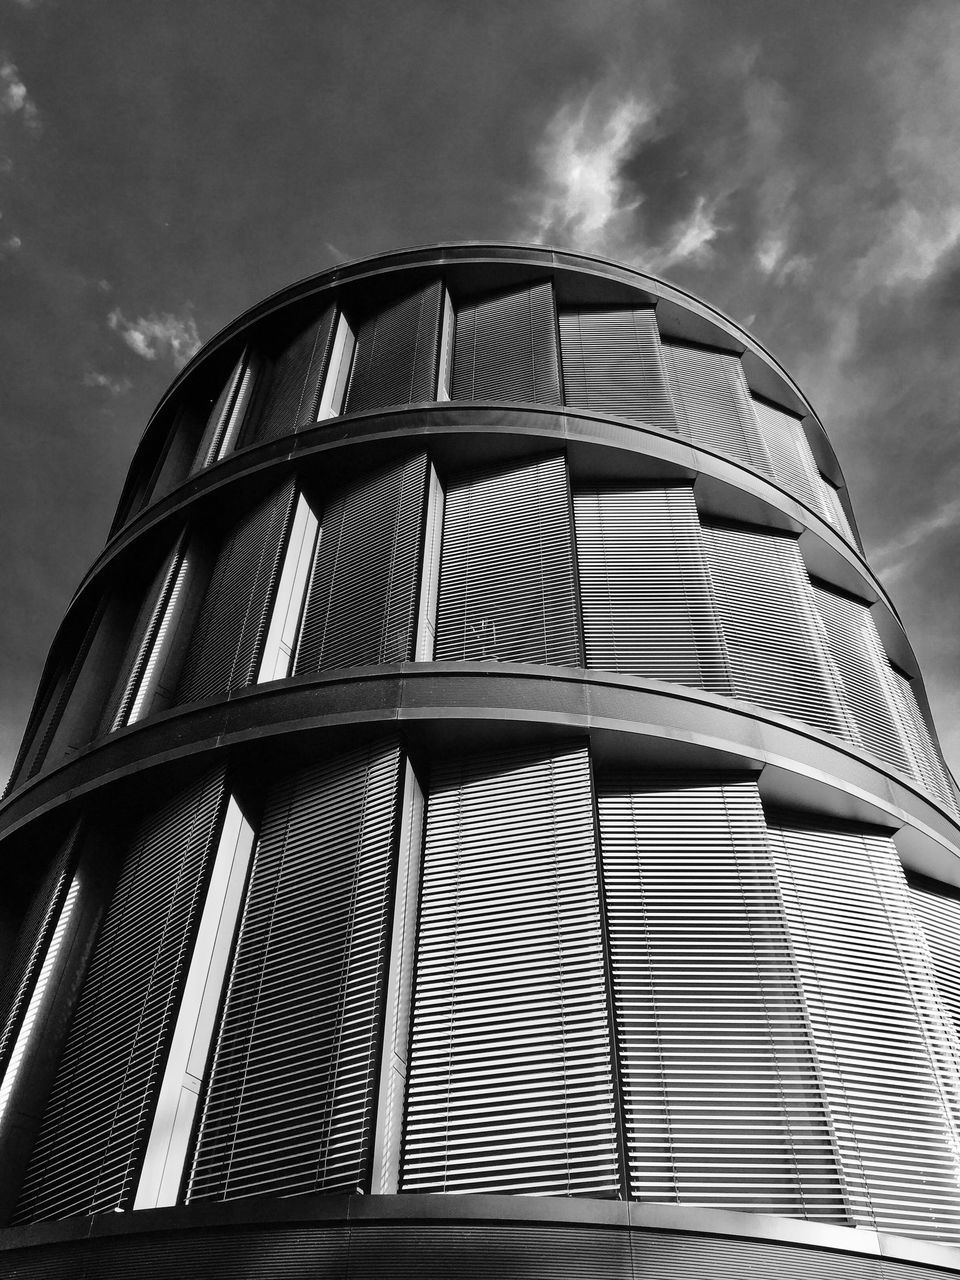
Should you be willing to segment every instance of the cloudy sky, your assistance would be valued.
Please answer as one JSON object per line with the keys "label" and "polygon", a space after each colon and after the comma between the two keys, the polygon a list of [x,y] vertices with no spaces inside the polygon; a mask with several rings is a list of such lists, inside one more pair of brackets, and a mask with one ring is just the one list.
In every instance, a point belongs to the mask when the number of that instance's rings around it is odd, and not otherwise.
{"label": "cloudy sky", "polygon": [[955,770],[960,766],[960,587],[956,574],[960,530],[960,3],[946,0],[624,0],[194,0],[0,0],[0,540],[0,781],[16,751],[47,647],[79,578],[102,544],[132,451],[162,389],[198,344],[267,292],[340,261],[404,245],[459,239],[535,241],[611,256],[663,276],[710,300],[756,333],[795,376],[818,410],[841,457],[871,559],[900,609],[924,670],[942,740]]}

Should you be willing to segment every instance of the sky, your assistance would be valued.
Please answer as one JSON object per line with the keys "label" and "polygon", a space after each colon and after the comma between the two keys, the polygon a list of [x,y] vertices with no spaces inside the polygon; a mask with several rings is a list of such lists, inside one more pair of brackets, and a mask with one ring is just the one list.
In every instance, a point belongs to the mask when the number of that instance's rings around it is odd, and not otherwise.
{"label": "sky", "polygon": [[610,257],[665,278],[708,300],[753,332],[799,382],[826,425],[848,482],[869,559],[897,605],[918,656],[948,760],[960,771],[960,435],[960,4],[955,0],[748,0],[289,0],[0,0],[0,767],[0,781],[12,765],[48,647],[76,585],[103,544],[135,445],[163,389],[200,343],[265,294],[337,262],[408,245],[457,240],[535,242]]}

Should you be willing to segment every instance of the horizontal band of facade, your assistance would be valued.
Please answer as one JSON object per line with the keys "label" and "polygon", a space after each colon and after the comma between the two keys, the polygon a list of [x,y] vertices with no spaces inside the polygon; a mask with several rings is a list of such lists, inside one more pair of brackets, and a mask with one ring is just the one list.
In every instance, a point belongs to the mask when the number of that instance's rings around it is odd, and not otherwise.
{"label": "horizontal band of facade", "polygon": [[818,416],[796,383],[764,346],[723,313],[673,285],[652,276],[596,258],[524,246],[488,245],[449,245],[406,251],[333,268],[308,278],[273,295],[243,313],[212,338],[175,379],[149,422],[134,458],[131,473],[162,418],[167,405],[185,383],[226,345],[242,339],[248,330],[306,299],[321,298],[346,286],[362,286],[365,293],[375,295],[378,287],[400,278],[414,282],[422,275],[440,273],[470,291],[493,291],[529,282],[534,268],[541,279],[552,276],[564,302],[571,305],[656,306],[663,335],[683,342],[702,343],[740,356],[751,388],[809,420],[818,460],[833,480],[843,483],[836,456]]}
{"label": "horizontal band of facade", "polygon": [[699,509],[705,514],[799,535],[804,558],[817,576],[879,606],[878,628],[892,658],[913,677],[920,675],[916,659],[889,596],[860,553],[817,514],[779,486],[731,458],[691,444],[655,427],[600,418],[577,410],[552,410],[530,405],[459,405],[416,405],[387,413],[364,413],[247,449],[196,475],[144,511],[114,537],[80,583],[57,638],[90,591],[105,578],[125,572],[142,539],[155,536],[196,510],[234,505],[276,483],[303,465],[322,467],[326,484],[333,488],[344,479],[426,443],[439,465],[455,461],[461,467],[480,467],[532,455],[562,445],[578,484],[692,482]]}
{"label": "horizontal band of facade", "polygon": [[746,1275],[804,1280],[907,1280],[960,1272],[960,1249],[859,1228],[852,1229],[776,1216],[690,1206],[554,1198],[408,1195],[400,1196],[321,1196],[197,1205],[26,1226],[0,1231],[0,1276],[59,1277],[84,1262],[101,1277],[128,1275],[140,1265],[151,1275],[186,1274],[233,1277],[255,1257],[258,1276],[353,1278],[390,1275],[448,1276],[480,1263],[497,1275],[552,1276],[559,1261],[570,1275],[597,1275],[626,1280],[655,1275],[727,1280]]}
{"label": "horizontal band of facade", "polygon": [[879,768],[879,762],[851,746],[754,705],[734,705],[718,695],[653,680],[568,668],[547,668],[501,663],[494,672],[486,663],[401,663],[393,667],[360,668],[240,690],[227,699],[166,712],[121,730],[19,788],[0,810],[0,839],[20,848],[34,822],[94,799],[106,804],[117,787],[163,787],[164,772],[205,766],[224,751],[260,753],[269,741],[271,755],[284,751],[308,753],[317,734],[354,730],[362,733],[400,723],[413,741],[446,747],[481,746],[587,734],[600,757],[642,768],[747,770],[760,774],[761,792],[775,804],[892,828],[905,865],[920,873],[960,887],[960,825],[907,777]]}

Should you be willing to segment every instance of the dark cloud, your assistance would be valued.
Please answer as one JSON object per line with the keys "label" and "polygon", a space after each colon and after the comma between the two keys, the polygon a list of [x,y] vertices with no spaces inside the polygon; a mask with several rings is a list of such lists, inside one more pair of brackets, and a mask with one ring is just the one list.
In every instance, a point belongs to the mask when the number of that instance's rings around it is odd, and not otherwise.
{"label": "dark cloud", "polygon": [[960,146],[960,20],[954,0],[739,1],[720,5],[707,0],[489,0],[481,6],[454,0],[296,6],[276,0],[167,1],[164,5],[20,3],[9,10],[0,69],[0,269],[7,307],[0,319],[0,508],[5,513],[3,579],[0,775],[14,752],[48,641],[75,584],[101,544],[131,451],[194,326],[202,339],[263,294],[343,258],[436,239],[537,238],[632,261],[698,292],[752,328],[810,393],[836,443],[865,529],[920,654],[948,748],[960,760],[960,734],[953,731],[958,645],[954,499],[960,462],[954,422],[960,299],[960,177],[951,161]]}

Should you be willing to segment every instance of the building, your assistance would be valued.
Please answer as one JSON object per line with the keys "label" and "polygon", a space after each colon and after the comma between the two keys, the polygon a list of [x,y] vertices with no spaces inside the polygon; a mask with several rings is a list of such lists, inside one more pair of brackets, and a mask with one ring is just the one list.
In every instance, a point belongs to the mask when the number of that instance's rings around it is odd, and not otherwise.
{"label": "building", "polygon": [[406,1276],[813,1277],[915,1280],[960,1269],[960,810],[939,750],[915,660],[894,608],[863,558],[842,476],[820,421],[789,376],[757,342],[709,306],[647,275],[590,258],[533,248],[464,245],[405,251],[333,269],[271,297],[224,330],[177,378],[141,439],[107,546],[80,586],[52,648],[0,819],[6,981],[0,1047],[1,1275]]}

